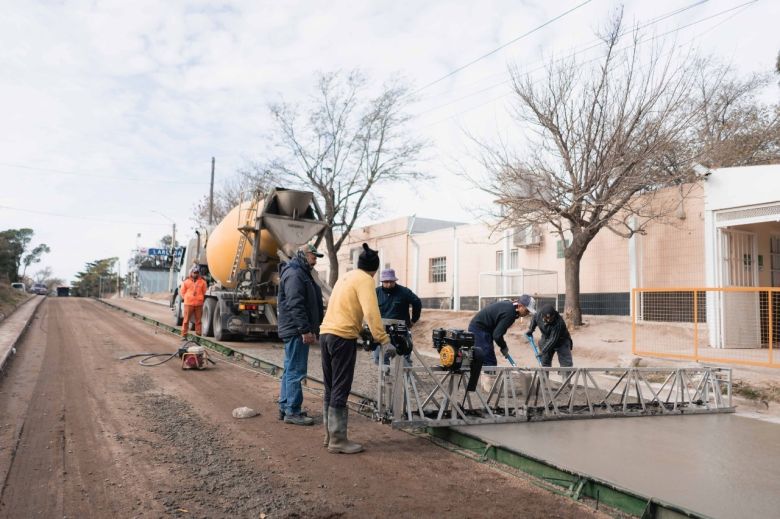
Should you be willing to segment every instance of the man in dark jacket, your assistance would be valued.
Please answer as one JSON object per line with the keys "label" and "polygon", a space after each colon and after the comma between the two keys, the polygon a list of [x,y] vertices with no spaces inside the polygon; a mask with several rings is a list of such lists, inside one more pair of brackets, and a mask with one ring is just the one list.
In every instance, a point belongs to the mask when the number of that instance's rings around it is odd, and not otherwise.
{"label": "man in dark jacket", "polygon": [[530,296],[525,294],[516,300],[510,300],[498,301],[487,306],[478,312],[472,319],[467,330],[473,333],[475,338],[475,346],[481,349],[484,357],[483,366],[497,366],[497,360],[493,346],[494,342],[498,345],[502,354],[506,357],[509,352],[504,336],[517,319],[528,315],[534,311],[534,299]]}
{"label": "man in dark jacket", "polygon": [[[398,284],[394,269],[386,269],[381,271],[380,278],[381,286],[376,288],[377,299],[382,319],[391,319],[404,321],[409,329],[420,319],[422,304],[418,296],[408,288]],[[372,351],[375,364],[379,364],[379,348]],[[406,366],[412,366],[411,353],[404,356]],[[389,359],[386,354],[384,363],[389,365]],[[409,309],[410,305],[412,310],[410,319]]]}
{"label": "man in dark jacket", "polygon": [[532,335],[537,326],[539,327],[542,337],[539,343],[541,362],[543,367],[551,367],[553,355],[557,352],[559,365],[562,367],[569,367],[573,366],[571,350],[573,349],[573,342],[564,320],[552,305],[545,305],[540,312],[535,315],[527,332],[526,335]]}
{"label": "man in dark jacket", "polygon": [[303,397],[301,383],[307,373],[309,346],[317,343],[321,324],[324,314],[322,292],[314,280],[311,272],[318,258],[324,256],[312,245],[307,244],[300,248],[293,258],[281,266],[281,272],[278,296],[278,334],[285,344],[284,371],[281,381],[279,402],[280,416],[287,423],[298,425],[313,425],[313,420],[301,412]]}

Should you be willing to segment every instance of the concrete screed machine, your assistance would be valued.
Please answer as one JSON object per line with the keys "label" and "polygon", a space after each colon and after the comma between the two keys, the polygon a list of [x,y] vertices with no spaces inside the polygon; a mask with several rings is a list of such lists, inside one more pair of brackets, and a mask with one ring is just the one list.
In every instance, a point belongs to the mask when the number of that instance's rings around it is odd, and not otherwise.
{"label": "concrete screed machine", "polygon": [[[196,237],[190,241],[180,267],[183,279],[195,263],[200,267],[201,274],[212,279],[204,303],[202,319],[202,334],[220,340],[238,339],[250,336],[275,337],[277,332],[277,300],[280,262],[293,256],[298,248],[323,232],[326,226],[317,216],[320,212],[312,192],[275,188],[264,197],[241,203],[230,211],[212,230],[196,231]],[[177,289],[172,298],[175,325],[182,325],[183,307]],[[322,285],[314,271],[316,281]]]}

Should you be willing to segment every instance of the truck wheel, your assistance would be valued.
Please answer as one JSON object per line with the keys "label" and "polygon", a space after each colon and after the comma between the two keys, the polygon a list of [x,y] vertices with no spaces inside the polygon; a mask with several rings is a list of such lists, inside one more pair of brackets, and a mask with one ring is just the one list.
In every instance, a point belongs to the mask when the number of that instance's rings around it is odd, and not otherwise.
{"label": "truck wheel", "polygon": [[213,328],[214,332],[214,338],[219,341],[229,340],[230,334],[224,329],[223,324],[221,306],[217,304],[213,314],[214,316]]}
{"label": "truck wheel", "polygon": [[174,319],[175,326],[181,326],[183,321],[183,311],[181,298],[177,295],[173,305]]}
{"label": "truck wheel", "polygon": [[207,298],[204,303],[202,317],[202,330],[203,336],[208,337],[214,337],[214,318],[215,302],[212,298]]}

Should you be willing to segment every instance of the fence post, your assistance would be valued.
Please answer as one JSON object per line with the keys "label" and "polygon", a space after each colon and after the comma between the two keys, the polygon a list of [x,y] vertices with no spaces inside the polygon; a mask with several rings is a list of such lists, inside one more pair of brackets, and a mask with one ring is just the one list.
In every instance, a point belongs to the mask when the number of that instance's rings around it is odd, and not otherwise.
{"label": "fence post", "polygon": [[694,332],[694,358],[697,363],[699,362],[698,347],[698,296],[698,290],[694,289],[693,292],[693,316]]}
{"label": "fence post", "polygon": [[773,364],[773,343],[774,339],[773,334],[773,329],[774,325],[773,320],[773,297],[776,290],[770,289],[768,292],[768,337],[769,359],[769,365]]}
{"label": "fence post", "polygon": [[636,330],[637,308],[637,288],[632,288],[632,317],[631,325],[632,341],[632,354],[636,355]]}

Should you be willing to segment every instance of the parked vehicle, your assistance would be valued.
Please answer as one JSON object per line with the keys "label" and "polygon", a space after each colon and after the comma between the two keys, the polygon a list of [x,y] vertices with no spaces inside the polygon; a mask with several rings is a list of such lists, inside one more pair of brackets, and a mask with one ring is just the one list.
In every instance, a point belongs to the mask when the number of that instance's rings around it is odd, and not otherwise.
{"label": "parked vehicle", "polygon": [[211,230],[197,231],[197,237],[191,240],[179,266],[180,278],[171,302],[176,325],[181,325],[183,313],[182,301],[178,294],[178,287],[189,272],[193,264],[198,264],[204,277],[213,281],[207,292],[202,315],[202,335],[220,340],[250,336],[275,337],[277,332],[277,297],[280,259],[290,257],[299,247],[324,231],[326,224],[316,216],[320,213],[312,192],[275,188],[264,198],[241,203],[226,215],[224,219]]}
{"label": "parked vehicle", "polygon": [[23,283],[19,282],[13,282],[15,283],[11,283],[11,287],[22,292],[26,292],[25,286]]}
{"label": "parked vehicle", "polygon": [[48,289],[46,285],[42,283],[35,283],[32,287],[31,292],[38,295],[47,295],[48,293]]}
{"label": "parked vehicle", "polygon": [[70,287],[68,286],[61,286],[57,287],[57,296],[60,297],[66,297],[70,296]]}

